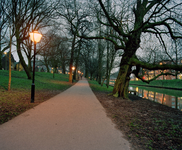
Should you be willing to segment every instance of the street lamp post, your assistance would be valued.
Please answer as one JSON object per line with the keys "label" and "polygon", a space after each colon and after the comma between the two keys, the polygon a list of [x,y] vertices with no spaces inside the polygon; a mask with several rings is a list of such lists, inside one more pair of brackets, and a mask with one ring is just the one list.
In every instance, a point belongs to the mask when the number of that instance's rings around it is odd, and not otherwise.
{"label": "street lamp post", "polygon": [[[72,73],[72,84],[73,82],[73,72]],[[74,72],[75,68],[75,67],[72,67],[72,69]]]}
{"label": "street lamp post", "polygon": [[33,67],[33,75],[31,89],[31,103],[34,103],[35,89],[34,79],[35,75],[35,62],[36,48],[36,43],[38,43],[41,39],[42,36],[38,31],[34,31],[29,34],[31,39],[32,42],[33,40],[34,44],[34,52]]}

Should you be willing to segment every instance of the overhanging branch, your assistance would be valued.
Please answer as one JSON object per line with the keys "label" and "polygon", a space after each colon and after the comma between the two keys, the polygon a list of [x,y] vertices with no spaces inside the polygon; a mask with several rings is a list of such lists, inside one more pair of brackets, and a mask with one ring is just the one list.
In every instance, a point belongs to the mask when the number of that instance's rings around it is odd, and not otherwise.
{"label": "overhanging branch", "polygon": [[112,39],[108,37],[96,36],[90,37],[84,36],[80,36],[82,35],[77,34],[78,37],[85,39],[103,39],[109,41],[113,43],[115,47],[115,50],[123,49],[126,47],[118,45],[117,42]]}
{"label": "overhanging branch", "polygon": [[168,64],[161,64],[163,65],[157,64],[152,64],[144,62],[142,62],[138,60],[135,58],[131,58],[130,62],[128,63],[133,66],[137,66],[150,70],[169,70],[167,69],[171,70],[182,71],[182,65]]}
{"label": "overhanging branch", "polygon": [[166,76],[169,75],[176,76],[176,74],[168,73],[170,72],[165,73],[161,72],[163,73],[159,74],[153,78],[149,80],[147,80],[143,79],[143,76],[139,76],[136,72],[135,70],[131,72],[134,74],[135,74],[136,77],[142,81],[149,84],[151,81],[156,80],[159,76],[166,75]]}

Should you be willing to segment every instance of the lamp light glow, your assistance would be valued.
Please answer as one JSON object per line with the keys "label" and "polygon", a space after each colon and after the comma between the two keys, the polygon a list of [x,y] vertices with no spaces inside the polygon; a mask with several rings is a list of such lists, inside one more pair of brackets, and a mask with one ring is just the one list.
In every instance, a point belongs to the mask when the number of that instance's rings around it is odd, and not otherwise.
{"label": "lamp light glow", "polygon": [[38,31],[34,31],[29,34],[32,41],[36,43],[37,43],[41,40],[42,36],[43,35],[38,32]]}

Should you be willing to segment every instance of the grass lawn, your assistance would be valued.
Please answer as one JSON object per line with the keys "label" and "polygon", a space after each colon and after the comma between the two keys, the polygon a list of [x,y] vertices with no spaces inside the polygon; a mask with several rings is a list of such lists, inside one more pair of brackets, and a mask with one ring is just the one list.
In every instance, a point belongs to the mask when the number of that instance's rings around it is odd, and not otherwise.
{"label": "grass lawn", "polygon": [[141,81],[130,81],[130,84],[132,84],[144,85],[155,86],[165,87],[176,88],[182,88],[182,80],[178,79],[174,79],[176,80],[155,80],[151,82],[150,83],[150,84],[145,83]]}
{"label": "grass lawn", "polygon": [[9,120],[23,112],[33,107],[50,98],[54,96],[63,91],[71,86],[72,86],[72,84],[68,82],[68,75],[60,74],[55,74],[55,78],[52,77],[54,76],[50,73],[40,72],[36,72],[35,75],[35,103],[30,103],[31,97],[31,88],[32,80],[28,80],[26,75],[25,72],[12,71],[11,91],[7,91],[8,87],[9,74],[8,71],[4,70],[0,70],[0,124],[1,124]]}
{"label": "grass lawn", "polygon": [[109,88],[107,88],[107,87],[104,83],[103,86],[99,85],[97,81],[93,80],[88,80],[89,83],[92,89],[92,90],[96,91],[107,92],[112,92],[113,88],[114,87],[109,86]]}

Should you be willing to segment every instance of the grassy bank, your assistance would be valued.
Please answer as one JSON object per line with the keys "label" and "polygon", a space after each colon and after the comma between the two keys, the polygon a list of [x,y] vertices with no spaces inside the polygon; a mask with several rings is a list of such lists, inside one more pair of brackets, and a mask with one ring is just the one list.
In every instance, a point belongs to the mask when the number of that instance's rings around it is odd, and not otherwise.
{"label": "grassy bank", "polygon": [[148,84],[141,81],[130,81],[130,84],[144,85],[153,86],[165,87],[174,88],[182,88],[182,80],[178,79],[174,79],[176,80],[155,80],[151,82]]}
{"label": "grassy bank", "polygon": [[105,88],[102,87],[94,81],[89,81],[90,86],[100,102],[106,110],[107,114],[116,125],[118,129],[120,129],[127,139],[132,143],[132,147],[137,150],[182,150],[182,128],[181,130],[182,124],[182,112],[176,109],[171,108],[167,106],[162,105],[133,95],[129,95],[130,100],[115,97],[107,95],[110,91],[109,90],[106,92]]}
{"label": "grassy bank", "polygon": [[107,87],[104,83],[103,86],[99,85],[97,81],[93,80],[88,80],[88,81],[91,86],[92,90],[97,91],[108,92],[112,92],[113,88],[114,87],[109,86],[109,88],[107,88]]}
{"label": "grassy bank", "polygon": [[158,88],[153,87],[139,86],[129,85],[132,86],[134,88],[138,87],[138,88],[143,90],[155,92],[164,94],[169,95],[171,95],[177,97],[182,97],[182,93],[181,90],[174,90],[170,89]]}
{"label": "grassy bank", "polygon": [[0,70],[0,124],[1,124],[9,120],[23,112],[33,107],[50,98],[54,96],[63,91],[73,85],[68,82],[68,75],[59,74],[55,74],[55,79],[51,73],[37,72],[35,74],[35,103],[30,103],[31,95],[31,88],[32,80],[28,80],[26,75],[25,72],[12,71],[11,91],[7,91],[8,87],[8,82],[9,76],[8,71],[2,70]]}

